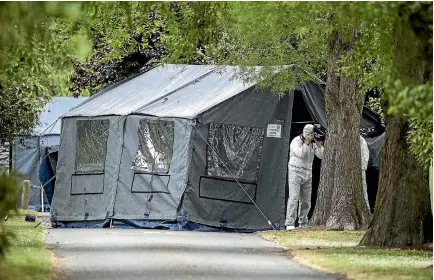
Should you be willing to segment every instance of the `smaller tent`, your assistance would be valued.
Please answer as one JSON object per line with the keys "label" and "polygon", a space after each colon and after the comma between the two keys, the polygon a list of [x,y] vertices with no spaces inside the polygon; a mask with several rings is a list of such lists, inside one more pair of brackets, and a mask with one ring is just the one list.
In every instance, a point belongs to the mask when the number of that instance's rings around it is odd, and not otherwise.
{"label": "smaller tent", "polygon": [[74,98],[72,97],[54,97],[51,101],[47,103],[44,109],[39,116],[39,122],[35,127],[31,135],[20,135],[15,138],[13,149],[14,168],[16,172],[20,174],[30,181],[32,186],[30,193],[29,209],[41,210],[41,185],[44,185],[45,196],[43,197],[46,207],[50,204],[53,193],[54,183],[53,175],[55,174],[57,153],[57,145],[59,145],[61,127],[60,116],[66,113],[71,109],[87,99],[87,97]]}

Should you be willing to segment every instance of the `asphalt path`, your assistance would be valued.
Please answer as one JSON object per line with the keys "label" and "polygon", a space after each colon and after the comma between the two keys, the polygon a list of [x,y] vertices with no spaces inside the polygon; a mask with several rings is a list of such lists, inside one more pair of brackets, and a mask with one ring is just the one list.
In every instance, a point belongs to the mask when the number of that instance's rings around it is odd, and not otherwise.
{"label": "asphalt path", "polygon": [[45,239],[48,246],[53,249],[60,277],[64,279],[268,279],[336,279],[336,275],[329,275],[310,270],[289,259],[287,251],[275,244],[252,234],[175,231],[135,229],[115,229],[49,229]]}

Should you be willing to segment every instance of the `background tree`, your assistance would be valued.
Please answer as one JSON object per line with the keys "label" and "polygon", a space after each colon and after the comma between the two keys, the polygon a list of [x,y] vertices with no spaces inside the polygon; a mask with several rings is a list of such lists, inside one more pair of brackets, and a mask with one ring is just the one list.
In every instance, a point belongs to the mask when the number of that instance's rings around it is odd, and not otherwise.
{"label": "background tree", "polygon": [[165,53],[160,38],[161,34],[164,30],[164,24],[159,18],[159,14],[154,4],[146,2],[99,2],[84,6],[83,12],[86,16],[86,20],[83,24],[89,32],[89,36],[93,43],[92,54],[88,60],[76,64],[74,73],[71,77],[70,89],[74,95],[92,94],[112,84],[120,81],[140,72],[149,70],[160,62]]}
{"label": "background tree", "polygon": [[0,126],[0,138],[8,138],[17,133],[22,133],[33,128],[39,112],[52,94],[60,95],[68,93],[68,79],[72,72],[73,61],[84,58],[87,54],[89,49],[86,43],[86,35],[75,27],[75,23],[80,20],[80,4],[74,3],[39,2],[1,2],[0,7]]}
{"label": "background tree", "polygon": [[[178,3],[138,2],[98,2],[84,7],[83,12],[86,16],[86,20],[83,24],[88,32],[93,44],[92,54],[88,60],[76,64],[74,73],[71,77],[71,84],[70,89],[74,95],[91,95],[108,86],[139,73],[144,72],[163,62],[164,58],[169,54],[162,37],[171,37],[167,30],[167,15],[174,15],[179,12]],[[191,64],[206,64],[204,56],[197,52],[187,56],[189,61],[175,60],[176,63],[184,62]],[[180,52],[178,48],[174,48],[170,51]],[[200,50],[199,46],[193,50]]]}

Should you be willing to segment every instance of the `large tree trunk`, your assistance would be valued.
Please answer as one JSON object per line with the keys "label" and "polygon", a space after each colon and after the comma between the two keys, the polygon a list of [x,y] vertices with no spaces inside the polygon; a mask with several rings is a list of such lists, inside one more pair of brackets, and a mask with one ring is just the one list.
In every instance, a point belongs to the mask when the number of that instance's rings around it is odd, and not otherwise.
{"label": "large tree trunk", "polygon": [[430,229],[429,223],[432,219],[429,201],[428,175],[426,170],[421,167],[416,160],[409,152],[406,137],[408,128],[408,124],[403,118],[395,117],[389,120],[387,124],[385,143],[381,165],[379,188],[377,196],[374,218],[371,225],[362,240],[360,245],[380,246],[397,247],[424,244],[427,238],[427,234],[426,229]]}
{"label": "large tree trunk", "polygon": [[[430,207],[428,171],[419,164],[410,152],[406,138],[409,127],[408,120],[401,116],[388,116],[385,144],[381,164],[379,187],[373,220],[360,245],[396,247],[420,245],[432,239],[432,215]],[[414,18],[405,13],[395,28],[396,35],[395,50],[395,65],[398,76],[409,86],[414,86],[422,83],[427,76],[425,72],[432,72],[432,58],[427,62],[426,55],[427,51],[432,45],[427,38],[422,38],[416,35],[408,18]],[[401,7],[405,8],[406,2]]]}
{"label": "large tree trunk", "polygon": [[357,91],[357,81],[337,71],[339,59],[350,51],[352,46],[341,41],[338,34],[335,34],[331,57],[329,61],[328,74],[325,95],[325,105],[327,124],[327,138],[324,146],[325,150],[324,158],[322,163],[320,181],[316,205],[311,222],[315,226],[325,226],[329,229],[343,230],[344,229],[353,230],[367,227],[371,218],[370,211],[364,202],[362,182],[361,155],[359,133],[361,113],[363,105],[363,96]]}

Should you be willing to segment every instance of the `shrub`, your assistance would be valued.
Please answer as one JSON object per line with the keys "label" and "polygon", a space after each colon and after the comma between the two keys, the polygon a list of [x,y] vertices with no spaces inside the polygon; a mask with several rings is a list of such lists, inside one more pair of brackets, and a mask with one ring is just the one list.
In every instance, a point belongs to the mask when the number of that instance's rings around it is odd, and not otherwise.
{"label": "shrub", "polygon": [[12,174],[0,174],[0,261],[4,256],[6,251],[10,243],[10,238],[13,237],[11,233],[7,231],[4,225],[7,219],[8,214],[9,214],[13,211],[17,211],[17,200],[20,189],[17,184],[17,178]]}

